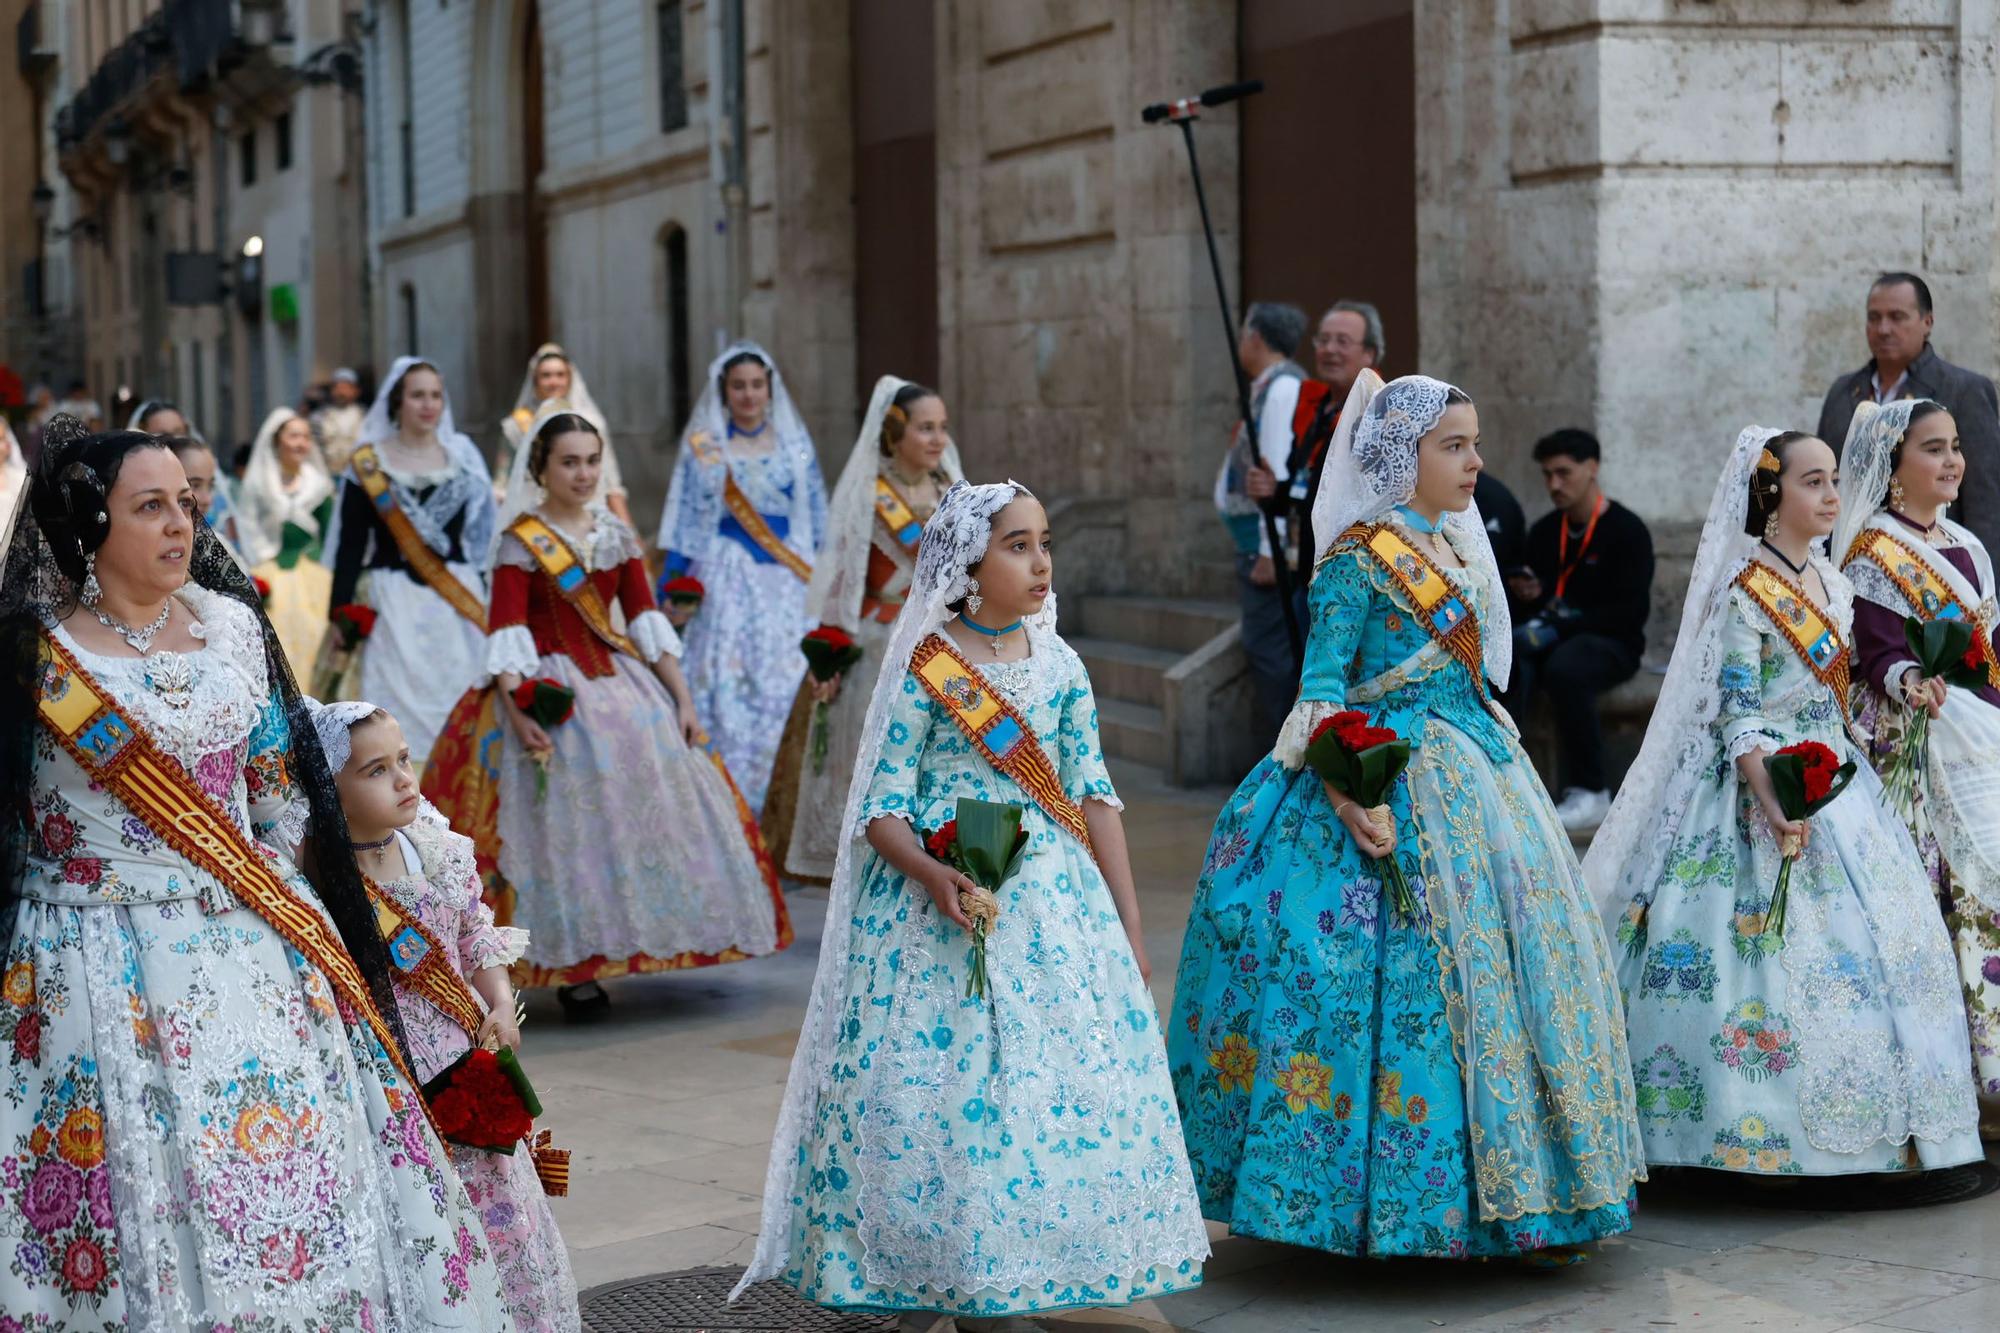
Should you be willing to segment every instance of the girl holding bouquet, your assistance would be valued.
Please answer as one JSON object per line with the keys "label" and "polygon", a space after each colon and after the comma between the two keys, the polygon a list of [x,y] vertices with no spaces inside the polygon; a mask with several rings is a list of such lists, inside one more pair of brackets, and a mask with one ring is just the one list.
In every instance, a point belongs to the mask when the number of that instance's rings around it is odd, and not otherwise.
{"label": "girl holding bouquet", "polygon": [[854,666],[825,682],[809,677],[802,683],[781,745],[762,820],[768,843],[783,872],[808,883],[828,883],[838,851],[841,813],[866,710],[892,626],[909,592],[921,533],[945,490],[963,475],[943,401],[935,391],[890,375],[879,378],[852,452],[836,486],[828,511],[828,536],[815,566],[806,606],[808,623],[844,632],[861,652]]}
{"label": "girl holding bouquet", "polygon": [[[846,804],[818,971],[771,1153],[759,1247],[741,1285],[777,1276],[822,1306],[899,1311],[906,1330],[1028,1328],[1024,1315],[1075,1305],[1120,1305],[1195,1285],[1208,1250],[1166,1071],[1117,800],[1099,747],[1094,696],[1080,660],[1055,632],[1048,520],[1036,499],[1016,484],[974,486],[950,487],[924,532],[909,598],[895,622],[870,703]],[[979,958],[967,907],[980,904],[973,880],[932,855],[925,843],[955,818],[960,797],[1019,806],[1028,840],[982,941],[990,986],[969,985]]]}
{"label": "girl holding bouquet", "polygon": [[1859,759],[1847,725],[1854,587],[1815,547],[1833,529],[1841,507],[1832,449],[1812,436],[1751,426],[1739,436],[1715,492],[1700,543],[1672,663],[1642,749],[1584,863],[1618,953],[1648,1161],[1769,1175],[1823,1175],[1933,1168],[1980,1158],[1964,1013],[1952,952],[1913,843],[1866,764],[1856,764],[1853,782],[1808,821],[1790,817],[1765,759],[1803,746],[1821,771]]}
{"label": "girl holding bouquet", "polygon": [[687,675],[697,707],[754,812],[761,812],[779,743],[805,668],[797,644],[812,626],[805,613],[806,594],[826,526],[827,499],[812,441],[769,354],[752,342],[737,342],[712,361],[701,396],[685,427],[658,535],[668,580],[688,574],[706,586],[707,602],[688,630]]}
{"label": "girl holding bouquet", "polygon": [[[1626,1044],[1611,961],[1566,832],[1487,682],[1507,680],[1513,643],[1502,584],[1472,493],[1480,470],[1477,412],[1463,391],[1426,376],[1383,382],[1363,371],[1342,412],[1312,525],[1323,547],[1310,591],[1310,638],[1301,694],[1271,755],[1243,782],[1217,822],[1183,947],[1169,1051],[1205,1213],[1240,1233],[1347,1255],[1469,1258],[1534,1252],[1536,1265],[1571,1262],[1577,1245],[1630,1229],[1634,1183],[1644,1177]],[[1395,736],[1411,747],[1408,767],[1386,792],[1386,820],[1306,764],[1325,742],[1369,750]]]}
{"label": "girl holding bouquet", "polygon": [[[654,604],[634,532],[596,501],[602,444],[590,420],[554,402],[543,405],[509,482],[493,569],[486,668],[497,688],[474,689],[455,708],[425,776],[425,793],[478,845],[501,920],[528,928],[530,940],[518,977],[527,985],[558,985],[566,1011],[574,1014],[609,1003],[599,983],[611,977],[705,965],[770,953],[790,943],[790,929],[776,877],[752,817],[719,759],[708,753],[678,661],[681,641]],[[549,711],[534,705],[536,696],[567,696],[573,707]],[[612,604],[622,610],[625,629],[613,626]]]}
{"label": "girl holding bouquet", "polygon": [[[470,840],[456,833],[419,794],[416,774],[399,723],[368,702],[308,703],[308,710],[336,783],[350,838],[368,883],[378,925],[390,947],[394,988],[417,1079],[429,1085],[476,1047],[519,1049],[520,1037],[507,967],[522,954],[526,932],[498,926],[480,898],[481,887]],[[514,1327],[522,1333],[570,1333],[581,1326],[575,1283],[529,1149],[524,1145],[510,1154],[453,1142],[449,1153],[493,1248]]]}
{"label": "girl holding bouquet", "polygon": [[[1944,515],[1957,498],[1967,464],[1952,415],[1934,401],[1908,400],[1858,410],[1843,451],[1842,510],[1831,548],[1854,587],[1854,712],[1878,769],[1902,779],[1886,784],[1925,861],[1954,943],[1968,1014],[1984,1138],[2000,1138],[2000,688],[2000,655],[1993,650],[1996,615],[1994,567],[1989,552],[1972,532]],[[1927,678],[1913,659],[1904,631],[1907,619],[1960,622],[1968,630],[1968,656],[1950,676]]]}

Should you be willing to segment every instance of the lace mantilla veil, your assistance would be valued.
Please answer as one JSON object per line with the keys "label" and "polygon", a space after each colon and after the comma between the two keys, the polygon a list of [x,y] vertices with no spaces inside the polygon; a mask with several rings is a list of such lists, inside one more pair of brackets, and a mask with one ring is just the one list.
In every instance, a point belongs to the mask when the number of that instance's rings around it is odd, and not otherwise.
{"label": "lace mantilla veil", "polygon": [[[811,997],[790,1071],[767,1169],[759,1236],[755,1256],[731,1294],[732,1301],[754,1283],[780,1274],[787,1260],[791,1230],[791,1197],[798,1150],[828,1076],[839,1033],[834,1019],[845,1009],[846,944],[856,896],[868,852],[858,820],[871,775],[880,759],[889,722],[914,650],[955,615],[948,607],[969,591],[969,567],[983,557],[991,538],[993,517],[1018,497],[1032,494],[1016,482],[974,486],[960,481],[948,489],[921,540],[911,594],[893,626],[869,707],[843,815],[842,830]],[[1056,604],[1053,592],[1040,612],[1027,620],[1032,643],[1055,633]]]}
{"label": "lace mantilla veil", "polygon": [[[815,564],[806,604],[807,615],[815,625],[835,625],[851,633],[858,628],[876,526],[875,483],[881,469],[881,435],[883,422],[896,394],[910,382],[886,374],[877,381],[855,443],[829,501],[826,538]],[[938,468],[953,484],[964,479],[957,446],[948,443]]]}
{"label": "lace mantilla veil", "polygon": [[[506,531],[516,519],[540,505],[546,496],[544,486],[529,476],[529,459],[534,441],[548,420],[557,415],[572,414],[591,419],[568,399],[552,399],[542,403],[525,433],[524,445],[515,452],[491,539],[484,551],[485,567],[491,571]],[[603,505],[606,489],[601,477],[592,505]]]}
{"label": "lace mantilla veil", "polygon": [[[1455,387],[1427,376],[1405,376],[1384,385],[1373,372],[1364,370],[1351,390],[1330,450],[1313,511],[1313,530],[1321,558],[1341,534],[1356,523],[1379,522],[1414,496],[1418,470],[1418,444],[1441,420]],[[1463,512],[1445,514],[1444,532],[1451,547],[1484,584],[1485,595],[1479,616],[1487,678],[1502,689],[1510,678],[1513,655],[1512,624],[1501,577],[1478,506],[1471,502]]]}
{"label": "lace mantilla veil", "polygon": [[1718,481],[1702,531],[1669,669],[1639,752],[1582,863],[1601,917],[1623,911],[1633,898],[1652,893],[1693,793],[1712,757],[1709,730],[1719,713],[1722,640],[1732,585],[1756,547],[1746,532],[1751,476],[1764,449],[1782,431],[1755,425],[1743,429]]}
{"label": "lace mantilla veil", "polygon": [[[133,431],[91,436],[77,418],[59,414],[45,426],[42,455],[22,501],[0,572],[0,776],[0,920],[11,920],[29,837],[26,822],[11,812],[28,809],[37,722],[34,700],[39,681],[39,637],[43,621],[66,615],[75,604],[84,562],[78,530],[92,512],[102,510],[104,489],[90,461],[123,454],[122,439],[153,440]],[[336,787],[314,725],[253,583],[206,522],[197,517],[186,582],[230,599],[249,610],[262,637],[267,675],[279,695],[291,733],[287,769],[308,805],[311,852],[298,860],[350,953],[356,960],[377,1006],[400,1042],[403,1032],[393,988],[390,961],[349,842],[348,829]]]}
{"label": "lace mantilla veil", "polygon": [[720,453],[725,466],[733,466],[737,450],[729,430],[731,420],[720,382],[725,366],[742,354],[753,356],[763,364],[769,378],[768,429],[775,434],[775,448],[792,458],[794,474],[786,543],[811,559],[815,553],[812,537],[812,500],[808,478],[815,455],[811,438],[771,355],[752,340],[739,340],[730,344],[710,363],[702,391],[681,434],[672,481],[663,509],[657,544],[661,551],[680,551],[699,559],[705,556],[713,533],[677,533],[675,523],[682,510],[684,480],[688,473],[678,463],[689,451],[689,438],[702,433]]}
{"label": "lace mantilla veil", "polygon": [[288,493],[284,490],[282,468],[276,452],[276,435],[290,420],[306,420],[290,407],[277,407],[268,414],[256,435],[238,494],[238,537],[247,563],[254,567],[274,558],[280,552],[281,540],[271,532],[274,517],[281,523],[288,516],[302,527],[312,524],[311,514],[334,489],[315,436],[310,455],[301,466],[298,490]]}
{"label": "lace mantilla veil", "polygon": [[[435,432],[456,472],[421,506],[409,495],[398,495],[400,505],[427,544],[441,554],[450,547],[441,530],[429,531],[428,509],[454,514],[461,505],[469,505],[460,541],[469,561],[477,561],[491,548],[495,533],[495,508],[491,500],[491,475],[483,455],[470,438],[457,431],[448,393]],[[357,433],[355,446],[377,446],[397,436],[399,428],[389,415],[389,399],[394,388],[413,367],[436,365],[425,357],[399,356],[383,381]],[[337,559],[342,525],[340,503],[336,503],[323,544],[322,562],[331,568]],[[336,481],[343,483],[351,476],[351,469]],[[391,485],[402,491],[402,484],[391,477]]]}
{"label": "lace mantilla veil", "polygon": [[[1886,505],[1897,446],[1902,442],[1917,408],[1936,404],[1926,399],[1904,399],[1881,405],[1866,402],[1858,405],[1841,453],[1841,509],[1828,550],[1836,566],[1843,564],[1851,547]],[[1957,542],[1972,549],[1977,557],[1990,554],[1970,531],[1940,512],[1938,528]],[[1993,597],[1989,581],[1984,597]]]}

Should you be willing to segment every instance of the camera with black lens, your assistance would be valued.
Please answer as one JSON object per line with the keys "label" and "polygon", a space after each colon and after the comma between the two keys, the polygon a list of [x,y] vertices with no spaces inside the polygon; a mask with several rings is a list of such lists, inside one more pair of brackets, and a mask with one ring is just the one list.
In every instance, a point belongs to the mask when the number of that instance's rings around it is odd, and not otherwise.
{"label": "camera with black lens", "polygon": [[1552,647],[1561,641],[1570,627],[1579,617],[1581,613],[1560,599],[1553,599],[1519,629],[1519,639],[1528,650],[1539,652]]}

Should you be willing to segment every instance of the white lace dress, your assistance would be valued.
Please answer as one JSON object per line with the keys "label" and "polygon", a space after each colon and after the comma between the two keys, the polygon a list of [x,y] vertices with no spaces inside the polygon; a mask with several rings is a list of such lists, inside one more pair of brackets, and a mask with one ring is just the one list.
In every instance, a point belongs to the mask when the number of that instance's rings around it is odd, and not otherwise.
{"label": "white lace dress", "polygon": [[[1663,795],[1679,812],[1658,881],[1605,908],[1618,945],[1639,1114],[1649,1162],[1769,1174],[1824,1175],[1952,1165],[1982,1157],[1954,956],[1917,851],[1864,759],[1849,788],[1812,819],[1811,841],[1792,872],[1783,938],[1763,929],[1781,864],[1779,849],[1734,760],[1744,753],[1812,740],[1828,745],[1843,761],[1860,757],[1845,731],[1840,704],[1740,587],[1727,598],[1715,684],[1721,701],[1695,785]],[[1829,615],[1844,642],[1852,622],[1852,586],[1824,561],[1815,561],[1834,599]]]}
{"label": "white lace dress", "polygon": [[[26,1329],[243,1331],[496,1329],[510,1326],[481,1222],[418,1105],[364,1024],[342,1012],[327,981],[226,888],[179,855],[44,735],[37,737],[31,815],[35,826],[0,985],[0,1323]],[[305,810],[287,771],[290,732],[267,675],[259,624],[246,607],[195,588],[181,597],[207,628],[207,646],[195,653],[119,659],[86,652],[57,627],[63,645],[250,835],[272,848],[295,845]],[[316,908],[312,888],[284,864],[290,890]]]}
{"label": "white lace dress", "polygon": [[[940,1310],[980,1316],[1128,1303],[1197,1285],[1208,1248],[1166,1065],[1160,1025],[1105,881],[1085,848],[980,756],[907,672],[859,818],[901,817],[926,834],[952,820],[959,796],[1022,804],[1031,841],[1024,864],[1000,891],[1004,910],[989,939],[990,997],[968,998],[969,936],[936,912],[927,894],[869,851],[847,938],[824,943],[847,954],[839,1047],[823,1069],[793,1184],[788,1280],[807,1298],[826,1306]],[[1071,798],[1116,801],[1099,746],[1095,700],[1080,660],[1058,637],[1035,637],[1033,656],[1017,664],[978,664],[982,675],[1015,705],[1052,759]]]}

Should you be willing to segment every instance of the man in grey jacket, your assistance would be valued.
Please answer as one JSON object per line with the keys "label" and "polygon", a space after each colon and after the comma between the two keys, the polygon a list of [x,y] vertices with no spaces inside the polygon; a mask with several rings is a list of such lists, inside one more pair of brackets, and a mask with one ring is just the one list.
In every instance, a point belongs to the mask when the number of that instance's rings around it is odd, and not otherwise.
{"label": "man in grey jacket", "polygon": [[1886,272],[1876,279],[1868,297],[1866,335],[1873,358],[1867,365],[1835,381],[1825,398],[1817,434],[1838,453],[1842,448],[1856,407],[1866,400],[1880,403],[1921,397],[1937,401],[1953,414],[1963,446],[1967,466],[1959,500],[1951,515],[1971,529],[1991,551],[2000,551],[2000,397],[1991,378],[1946,362],[1929,344],[1934,320],[1930,289],[1918,275],[1905,272]]}

